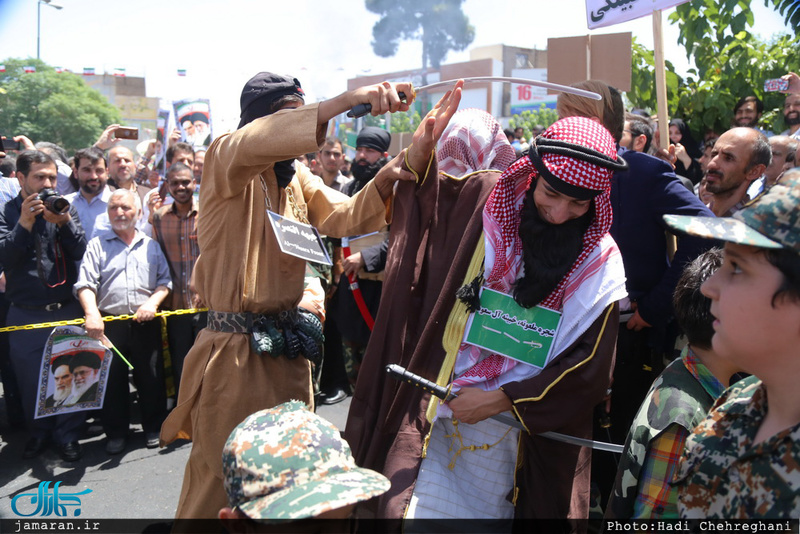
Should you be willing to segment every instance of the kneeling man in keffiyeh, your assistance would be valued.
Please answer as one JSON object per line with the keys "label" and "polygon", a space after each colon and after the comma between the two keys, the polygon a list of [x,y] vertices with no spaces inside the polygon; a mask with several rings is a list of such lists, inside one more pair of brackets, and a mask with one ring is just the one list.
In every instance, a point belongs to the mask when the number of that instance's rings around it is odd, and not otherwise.
{"label": "kneeling man in keffiyeh", "polygon": [[[593,120],[576,116],[558,121],[531,143],[529,154],[506,167],[469,168],[461,177],[442,172],[436,166],[454,168],[440,147],[438,154],[432,150],[453,114],[460,89],[459,85],[422,122],[405,161],[419,180],[397,188],[386,279],[395,296],[383,302],[352,403],[346,433],[360,465],[381,471],[393,484],[373,512],[380,518],[584,518],[588,517],[591,449],[536,436],[551,431],[591,439],[593,407],[603,400],[610,383],[619,312],[617,302],[627,294],[621,255],[611,236],[610,178],[614,170],[626,168],[607,129]],[[446,403],[408,384],[380,378],[382,367],[392,362],[450,389],[458,397]],[[488,139],[464,133],[465,146],[474,148],[479,139],[494,146],[492,154],[502,152],[502,131],[497,124]],[[503,414],[514,426],[492,418]]]}

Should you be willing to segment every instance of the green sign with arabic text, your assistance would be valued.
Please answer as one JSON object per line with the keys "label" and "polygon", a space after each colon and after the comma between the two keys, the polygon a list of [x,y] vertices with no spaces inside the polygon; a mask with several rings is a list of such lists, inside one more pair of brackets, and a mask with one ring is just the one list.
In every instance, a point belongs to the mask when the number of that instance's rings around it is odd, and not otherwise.
{"label": "green sign with arabic text", "polygon": [[554,338],[557,331],[561,316],[559,312],[541,307],[526,308],[519,306],[511,296],[485,287],[481,292],[480,307],[468,320],[466,342],[496,353],[542,369],[547,364]]}

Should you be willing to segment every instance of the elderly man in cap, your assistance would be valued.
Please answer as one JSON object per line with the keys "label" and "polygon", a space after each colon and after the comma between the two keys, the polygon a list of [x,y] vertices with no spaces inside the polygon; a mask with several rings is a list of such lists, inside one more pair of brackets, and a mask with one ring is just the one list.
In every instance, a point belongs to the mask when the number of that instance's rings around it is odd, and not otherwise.
{"label": "elderly man in cap", "polygon": [[269,218],[308,223],[317,227],[322,234],[336,237],[372,232],[386,224],[386,201],[390,198],[396,179],[413,179],[413,175],[401,168],[400,162],[386,167],[352,199],[325,186],[321,179],[293,162],[298,155],[317,151],[323,142],[329,119],[357,105],[370,104],[372,114],[409,110],[398,94],[413,95],[411,83],[383,83],[354,90],[317,104],[305,105],[303,93],[298,79],[262,72],[246,83],[241,96],[241,121],[237,131],[217,137],[207,151],[200,199],[201,215],[196,225],[201,253],[194,270],[195,288],[208,309],[208,327],[200,332],[185,361],[177,406],[162,426],[161,439],[167,443],[180,438],[194,440],[177,509],[176,518],[209,518],[226,503],[220,452],[235,423],[250,414],[296,398],[311,405],[312,397],[309,360],[297,356],[315,351],[311,344],[321,342],[320,325],[312,314],[297,307],[303,293],[306,260],[283,252]]}
{"label": "elderly man in cap", "polygon": [[[530,143],[530,153],[507,167],[511,150],[498,124],[492,135],[466,136],[467,147],[488,145],[498,150],[479,159],[498,161],[487,169],[452,164],[454,159],[467,160],[460,151],[440,145],[433,163],[433,149],[457,106],[461,91],[457,85],[451,97],[443,99],[420,125],[407,156],[408,166],[419,174],[418,183],[398,185],[386,281],[400,297],[382,305],[361,372],[373,381],[359,380],[353,399],[345,433],[359,465],[381,471],[393,485],[379,500],[377,515],[388,518],[587,518],[591,450],[536,435],[549,430],[585,438],[591,436],[593,407],[603,398],[610,381],[618,319],[618,301],[626,295],[621,255],[611,236],[610,178],[614,170],[625,168],[610,134],[595,121],[580,117],[563,118]],[[385,365],[395,363],[458,394],[445,403],[408,384],[383,378]],[[492,418],[500,414],[514,420],[516,427]],[[485,317],[501,317],[490,324]],[[502,317],[515,317],[507,325]]]}
{"label": "elderly man in cap", "polygon": [[[281,528],[281,521],[292,521],[291,531],[295,532],[309,519],[349,519],[356,504],[384,493],[389,487],[389,481],[379,473],[356,466],[347,443],[332,424],[312,412],[300,401],[291,401],[274,408],[252,414],[234,429],[225,445],[222,455],[225,488],[227,492],[230,506],[220,509],[219,517],[230,532],[269,531],[270,524],[278,523],[277,531],[286,532],[287,524]],[[349,532],[341,523],[327,522],[327,526],[336,526],[340,531]]]}

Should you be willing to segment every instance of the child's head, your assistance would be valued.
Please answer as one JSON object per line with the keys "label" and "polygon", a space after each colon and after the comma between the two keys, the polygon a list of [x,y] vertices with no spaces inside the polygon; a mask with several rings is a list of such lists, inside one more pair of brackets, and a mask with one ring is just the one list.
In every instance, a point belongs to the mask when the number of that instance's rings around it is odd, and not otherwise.
{"label": "child's head", "polygon": [[665,216],[667,223],[674,228],[691,234],[726,241],[723,266],[702,286],[702,292],[712,300],[711,312],[715,319],[712,343],[715,351],[743,369],[762,378],[772,373],[778,373],[795,360],[800,342],[800,170],[788,171],[781,181],[729,218],[716,218]]}
{"label": "child's head", "polygon": [[714,319],[710,311],[711,300],[701,293],[701,286],[711,275],[719,269],[723,261],[723,251],[719,248],[714,248],[702,254],[686,266],[677,284],[673,297],[673,304],[678,324],[686,336],[690,345],[702,349],[711,349],[714,332],[712,324]]}

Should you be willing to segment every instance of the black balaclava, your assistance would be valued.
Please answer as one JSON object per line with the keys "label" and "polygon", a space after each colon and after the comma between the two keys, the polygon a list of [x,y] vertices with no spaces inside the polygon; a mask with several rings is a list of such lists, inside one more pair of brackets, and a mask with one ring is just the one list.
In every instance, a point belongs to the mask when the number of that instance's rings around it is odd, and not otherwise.
{"label": "black balaclava", "polygon": [[[285,96],[293,95],[303,99],[304,93],[298,80],[292,77],[279,75],[267,72],[261,72],[247,82],[242,92],[240,101],[241,111],[239,129],[252,121],[272,113],[271,107],[274,102]],[[290,183],[294,175],[294,158],[287,160],[281,161],[274,164],[274,170],[279,188],[285,188]]]}

